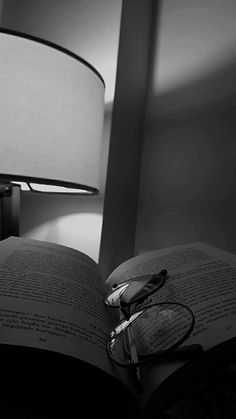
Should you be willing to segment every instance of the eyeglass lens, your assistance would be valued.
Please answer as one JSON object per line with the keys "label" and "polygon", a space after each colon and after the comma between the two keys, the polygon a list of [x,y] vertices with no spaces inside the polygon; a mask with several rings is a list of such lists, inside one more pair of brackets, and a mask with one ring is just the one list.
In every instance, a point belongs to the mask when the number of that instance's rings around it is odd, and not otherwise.
{"label": "eyeglass lens", "polygon": [[[136,350],[138,357],[138,363],[178,346],[191,331],[193,326],[193,315],[190,309],[182,304],[174,303],[162,303],[155,304],[132,314],[129,319],[122,320],[113,331],[108,346],[110,354],[114,361],[121,365],[129,365],[131,361],[131,345],[135,344]],[[130,342],[130,328],[132,328],[132,335],[135,342]]]}
{"label": "eyeglass lens", "polygon": [[113,287],[113,291],[109,294],[105,300],[105,303],[109,305],[109,306],[118,307],[122,304],[131,304],[141,300],[145,298],[152,293],[156,291],[164,284],[167,272],[168,271],[164,270],[157,274],[145,275],[137,277]]}

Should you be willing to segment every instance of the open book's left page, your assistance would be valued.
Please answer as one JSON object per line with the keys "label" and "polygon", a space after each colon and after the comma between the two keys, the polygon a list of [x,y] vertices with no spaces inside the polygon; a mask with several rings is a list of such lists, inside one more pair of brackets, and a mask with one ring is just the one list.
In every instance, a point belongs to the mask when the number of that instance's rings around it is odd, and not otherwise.
{"label": "open book's left page", "polygon": [[110,319],[103,301],[104,295],[104,284],[100,274],[98,265],[88,256],[76,250],[60,245],[22,238],[10,237],[0,243],[0,344],[12,344],[39,348],[54,351],[77,358],[97,367],[114,376],[116,372],[114,367],[108,356],[106,346],[109,333],[111,329]]}

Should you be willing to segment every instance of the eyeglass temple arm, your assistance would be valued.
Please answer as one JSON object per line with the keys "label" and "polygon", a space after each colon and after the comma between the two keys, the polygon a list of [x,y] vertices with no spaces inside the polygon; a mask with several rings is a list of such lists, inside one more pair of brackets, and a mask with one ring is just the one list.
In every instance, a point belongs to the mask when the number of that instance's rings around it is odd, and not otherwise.
{"label": "eyeglass temple arm", "polygon": [[133,370],[135,374],[136,381],[137,387],[139,392],[143,392],[142,378],[141,377],[140,369],[137,364],[139,362],[136,345],[135,343],[135,339],[133,330],[132,325],[130,325],[127,330],[128,339],[129,347],[130,351],[131,363],[130,365]]}
{"label": "eyeglass temple arm", "polygon": [[175,350],[178,352],[181,353],[202,353],[204,350],[201,344],[194,344],[190,345],[181,346]]}
{"label": "eyeglass temple arm", "polygon": [[204,348],[199,344],[193,344],[189,345],[181,346],[175,349],[175,350],[165,354],[165,355],[163,356],[172,358],[176,357],[179,358],[189,356],[196,356],[204,352]]}

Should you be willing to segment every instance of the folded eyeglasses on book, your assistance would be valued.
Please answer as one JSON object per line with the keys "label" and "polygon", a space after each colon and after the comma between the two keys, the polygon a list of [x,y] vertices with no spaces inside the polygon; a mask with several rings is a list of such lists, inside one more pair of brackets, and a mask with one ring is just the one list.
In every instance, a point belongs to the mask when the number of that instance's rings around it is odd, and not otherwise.
{"label": "folded eyeglasses on book", "polygon": [[118,365],[135,369],[138,380],[141,384],[140,372],[138,367],[144,363],[152,360],[156,357],[169,354],[175,352],[175,354],[197,353],[202,350],[201,345],[190,345],[179,348],[192,332],[195,322],[194,314],[189,307],[181,303],[165,301],[147,305],[145,301],[150,295],[157,291],[165,284],[167,276],[167,270],[163,269],[158,274],[142,275],[119,284],[114,284],[112,289],[105,299],[105,303],[110,307],[119,309],[120,317],[120,321],[111,333],[107,346],[110,357]]}

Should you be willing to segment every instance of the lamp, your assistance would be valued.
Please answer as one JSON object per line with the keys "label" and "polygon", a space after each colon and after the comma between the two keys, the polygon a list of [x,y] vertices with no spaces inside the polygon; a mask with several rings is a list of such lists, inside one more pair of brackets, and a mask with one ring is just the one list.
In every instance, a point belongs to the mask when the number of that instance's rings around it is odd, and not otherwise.
{"label": "lamp", "polygon": [[1,218],[0,238],[2,239],[10,235],[19,235],[19,219],[20,197],[21,192],[79,194],[98,194],[100,153],[103,128],[104,96],[104,82],[100,74],[86,61],[66,49],[52,43],[35,37],[4,29],[0,29],[0,182]]}

